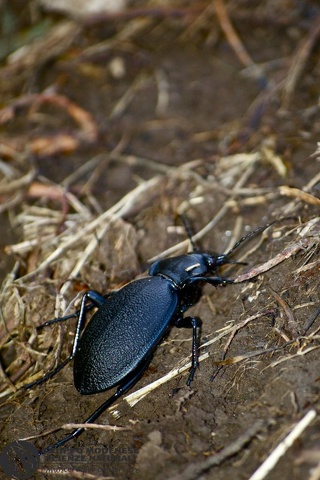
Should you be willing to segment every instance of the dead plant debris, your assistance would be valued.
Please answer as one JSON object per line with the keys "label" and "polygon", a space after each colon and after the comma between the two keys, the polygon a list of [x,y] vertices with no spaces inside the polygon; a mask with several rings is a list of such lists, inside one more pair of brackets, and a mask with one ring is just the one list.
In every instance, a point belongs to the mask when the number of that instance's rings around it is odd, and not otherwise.
{"label": "dead plant debris", "polygon": [[52,15],[32,0],[22,6],[15,1],[0,6],[6,45],[0,40],[0,207],[3,240],[0,259],[2,270],[0,334],[0,390],[2,422],[1,445],[23,437],[40,446],[59,431],[79,425],[105,398],[104,394],[82,398],[72,386],[72,369],[67,367],[43,386],[24,393],[22,386],[44,375],[69,355],[74,336],[74,320],[36,328],[53,318],[74,312],[85,289],[91,288],[105,294],[146,273],[150,261],[187,252],[190,245],[179,217],[184,213],[192,226],[192,241],[206,251],[228,252],[237,240],[260,225],[283,219],[242,245],[231,257],[237,262],[218,272],[235,282],[222,289],[205,288],[201,299],[190,313],[203,319],[199,367],[190,391],[184,384],[190,365],[191,335],[175,327],[157,349],[150,367],[139,383],[101,419],[101,424],[89,425],[84,437],[71,448],[130,449],[136,453],[121,464],[109,454],[108,461],[94,464],[86,450],[83,463],[67,462],[68,471],[57,473],[57,464],[45,462],[34,478],[106,478],[160,480],[167,478],[240,478],[281,480],[295,476],[309,480],[319,480],[319,365],[320,344],[319,251],[319,95],[320,75],[317,45],[319,37],[319,8],[316,2],[261,2],[207,1],[163,3],[144,1],[135,6],[123,1],[121,11],[98,13],[85,11],[74,14],[74,0],[69,0],[70,7]]}

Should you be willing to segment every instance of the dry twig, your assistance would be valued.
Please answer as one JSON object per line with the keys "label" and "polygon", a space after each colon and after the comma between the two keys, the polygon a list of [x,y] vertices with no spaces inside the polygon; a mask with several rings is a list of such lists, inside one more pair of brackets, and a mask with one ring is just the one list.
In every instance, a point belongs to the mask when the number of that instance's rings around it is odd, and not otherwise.
{"label": "dry twig", "polygon": [[214,455],[211,456],[205,460],[196,464],[191,464],[181,473],[170,478],[170,480],[179,480],[183,477],[183,480],[193,480],[199,478],[201,474],[205,473],[213,467],[219,465],[231,457],[235,456],[240,452],[256,437],[263,432],[264,432],[274,423],[274,419],[269,419],[265,420],[257,420],[251,427],[232,443]]}
{"label": "dry twig", "polygon": [[305,414],[305,415],[295,426],[290,433],[273,451],[269,456],[250,478],[249,480],[263,480],[272,470],[278,462],[280,458],[284,455],[293,444],[302,434],[305,430],[313,421],[317,415],[315,410],[311,410]]}

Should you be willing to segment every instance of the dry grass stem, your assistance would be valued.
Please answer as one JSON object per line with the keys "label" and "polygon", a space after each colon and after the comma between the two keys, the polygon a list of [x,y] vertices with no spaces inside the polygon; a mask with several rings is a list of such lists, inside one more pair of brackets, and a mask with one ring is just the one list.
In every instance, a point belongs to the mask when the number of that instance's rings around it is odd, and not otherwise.
{"label": "dry grass stem", "polygon": [[[191,237],[194,243],[202,239],[207,233],[211,231],[214,226],[225,216],[230,209],[227,201],[226,201],[211,221],[197,233]],[[155,256],[147,260],[151,263],[163,258],[176,254],[183,249],[187,249],[189,242],[189,238],[169,248]],[[255,158],[254,161],[249,163],[245,168],[239,179],[234,186],[235,190],[242,187],[248,180],[254,171],[255,169]],[[179,212],[180,214],[184,213],[184,209],[179,208]],[[231,198],[228,200],[232,200],[232,196]]]}
{"label": "dry grass stem", "polygon": [[[31,272],[18,279],[19,283],[23,282],[31,278],[36,274],[42,271],[64,254],[66,250],[74,246],[79,240],[84,238],[86,234],[90,234],[106,222],[108,226],[110,222],[120,218],[124,215],[129,213],[134,206],[141,194],[155,187],[160,182],[160,177],[153,177],[152,179],[142,183],[132,191],[126,195],[117,203],[112,207],[101,215],[90,222],[85,224],[82,229],[78,230],[72,235],[62,240],[60,246],[36,268]],[[92,251],[90,246],[89,251]]]}
{"label": "dry grass stem", "polygon": [[[124,400],[132,407],[150,393],[162,385],[170,381],[177,376],[189,370],[191,366],[190,358],[186,358],[180,362],[180,366],[171,370],[170,372],[159,379],[132,393],[124,397]],[[260,318],[266,314],[266,312],[251,316],[238,324],[227,327],[220,333],[210,340],[201,345],[201,349],[206,349],[211,345],[218,342],[227,335],[231,335],[231,337],[226,344],[229,346],[236,333],[250,323]],[[260,350],[255,352],[251,352],[229,360],[214,362],[215,365],[225,365],[241,361],[253,356],[261,355],[275,351],[273,348],[268,350]],[[199,356],[199,363],[200,363],[209,358],[211,354],[209,351]],[[113,411],[120,404],[117,404],[109,410]]]}
{"label": "dry grass stem", "polygon": [[309,31],[308,30],[307,36],[299,47],[297,52],[293,59],[292,64],[287,75],[286,82],[284,86],[283,93],[283,108],[288,108],[290,102],[302,73],[305,68],[312,51],[318,40],[320,33],[320,20],[319,15],[314,18],[313,24]]}
{"label": "dry grass stem", "polygon": [[279,188],[280,194],[285,196],[297,198],[297,199],[309,204],[313,205],[320,206],[320,199],[302,190],[284,185]]}
{"label": "dry grass stem", "polygon": [[223,0],[213,0],[214,8],[222,29],[226,36],[228,41],[241,62],[245,67],[253,67],[254,63],[252,59],[247,51],[244,46],[234,28],[230,20]]}
{"label": "dry grass stem", "polygon": [[258,420],[251,426],[242,435],[229,445],[216,454],[211,456],[205,460],[196,464],[191,464],[180,474],[169,479],[172,480],[179,480],[183,477],[183,480],[194,480],[200,477],[204,473],[210,470],[212,467],[220,465],[229,458],[234,456],[240,452],[255,438],[260,434],[266,431],[270,426],[274,424],[274,419],[268,419],[266,420]]}
{"label": "dry grass stem", "polygon": [[303,225],[299,233],[300,239],[292,243],[281,252],[265,263],[253,268],[249,271],[241,274],[235,279],[235,283],[239,283],[250,280],[280,264],[280,263],[296,254],[300,251],[306,251],[311,249],[315,245],[319,244],[320,220],[318,216]]}
{"label": "dry grass stem", "polygon": [[250,478],[249,480],[262,480],[266,478],[273,469],[280,459],[288,450],[299,437],[303,434],[306,429],[313,421],[316,418],[317,414],[315,410],[309,410],[305,415],[294,427],[290,433],[273,451],[269,456]]}

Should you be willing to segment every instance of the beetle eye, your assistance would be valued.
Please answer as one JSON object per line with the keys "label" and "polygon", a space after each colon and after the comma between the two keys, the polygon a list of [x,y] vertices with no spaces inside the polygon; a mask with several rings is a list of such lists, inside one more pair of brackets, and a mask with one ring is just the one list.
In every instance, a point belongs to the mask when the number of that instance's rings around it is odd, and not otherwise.
{"label": "beetle eye", "polygon": [[208,260],[208,265],[210,269],[211,267],[211,269],[216,267],[217,265],[217,259],[218,257],[214,255],[210,256]]}

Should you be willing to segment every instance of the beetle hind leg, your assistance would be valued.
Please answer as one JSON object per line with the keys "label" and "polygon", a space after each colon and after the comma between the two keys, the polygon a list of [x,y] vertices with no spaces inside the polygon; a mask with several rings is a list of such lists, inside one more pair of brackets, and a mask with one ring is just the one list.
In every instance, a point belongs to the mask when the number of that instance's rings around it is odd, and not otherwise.
{"label": "beetle hind leg", "polygon": [[176,328],[192,328],[193,333],[192,342],[192,350],[191,367],[189,375],[187,382],[187,386],[189,386],[193,380],[196,371],[199,365],[199,361],[198,359],[199,355],[199,351],[201,332],[201,327],[202,323],[200,318],[194,317],[189,317],[182,317],[177,320],[175,324]]}
{"label": "beetle hind leg", "polygon": [[[152,356],[150,355],[143,360],[129,376],[127,376],[125,381],[121,383],[114,394],[112,395],[101,405],[82,423],[84,424],[88,424],[92,423],[96,420],[110,407],[121,397],[129,390],[134,386],[141,377],[148,366],[151,360]],[[85,427],[79,427],[63,438],[55,443],[39,451],[39,455],[43,455],[63,445],[69,441],[78,437],[85,431]]]}

